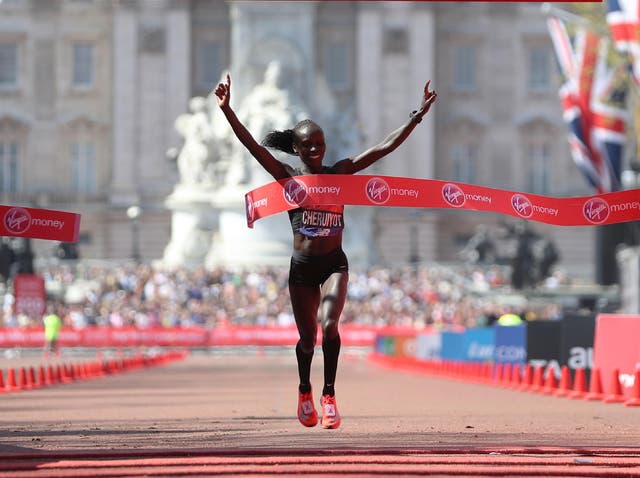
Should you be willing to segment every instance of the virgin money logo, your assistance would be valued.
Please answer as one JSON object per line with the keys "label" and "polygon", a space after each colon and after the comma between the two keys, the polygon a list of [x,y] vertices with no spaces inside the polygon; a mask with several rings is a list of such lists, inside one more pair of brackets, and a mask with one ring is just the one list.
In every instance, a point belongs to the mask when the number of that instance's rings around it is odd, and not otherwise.
{"label": "virgin money logo", "polygon": [[252,200],[249,195],[245,195],[246,214],[248,221],[252,222],[254,218],[253,217],[254,209]]}
{"label": "virgin money logo", "polygon": [[514,210],[517,214],[524,218],[530,218],[533,213],[533,206],[531,202],[528,198],[523,195],[519,194],[514,194],[511,198],[511,203]]}
{"label": "virgin money logo", "polygon": [[298,179],[292,178],[285,183],[283,191],[285,201],[292,206],[300,206],[307,200],[308,196],[307,187],[302,181]]}
{"label": "virgin money logo", "polygon": [[586,219],[590,222],[594,224],[601,224],[606,221],[609,216],[610,210],[609,206],[607,202],[600,198],[592,198],[585,203],[583,207],[583,213]]}
{"label": "virgin money logo", "polygon": [[369,200],[375,204],[382,204],[386,203],[389,199],[391,194],[390,188],[386,181],[380,178],[371,178],[367,183],[365,188],[365,192]]}
{"label": "virgin money logo", "polygon": [[14,207],[7,211],[4,217],[4,223],[5,227],[10,233],[18,235],[27,231],[31,223],[31,217],[27,210],[19,207]]}
{"label": "virgin money logo", "polygon": [[460,187],[455,184],[448,183],[443,186],[442,190],[442,194],[443,198],[450,206],[458,208],[463,206],[465,202],[465,197],[464,193]]}

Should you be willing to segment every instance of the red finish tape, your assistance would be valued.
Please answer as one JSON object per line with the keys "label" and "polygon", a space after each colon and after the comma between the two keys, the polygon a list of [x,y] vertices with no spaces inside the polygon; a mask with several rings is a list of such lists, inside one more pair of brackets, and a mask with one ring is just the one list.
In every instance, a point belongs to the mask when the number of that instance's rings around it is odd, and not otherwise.
{"label": "red finish tape", "polygon": [[469,184],[438,180],[383,176],[359,175],[303,175],[272,182],[249,192],[245,195],[247,223],[250,228],[259,219],[303,206],[337,204],[348,205],[422,208],[461,209],[492,212],[559,226],[583,226],[602,225],[640,220],[640,190],[636,189],[581,197],[560,198],[496,189]]}

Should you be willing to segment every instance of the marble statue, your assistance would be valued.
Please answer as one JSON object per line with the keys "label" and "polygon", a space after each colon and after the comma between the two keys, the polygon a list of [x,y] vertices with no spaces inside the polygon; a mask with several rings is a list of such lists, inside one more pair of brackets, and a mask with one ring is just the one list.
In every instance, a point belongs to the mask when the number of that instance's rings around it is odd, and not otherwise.
{"label": "marble statue", "polygon": [[[247,229],[244,207],[244,194],[250,190],[268,183],[274,180],[238,141],[216,103],[212,93],[208,98],[196,97],[190,101],[190,112],[182,115],[175,121],[175,127],[185,139],[177,158],[180,181],[165,203],[172,212],[172,238],[165,251],[164,262],[169,265],[267,264],[287,264],[290,258],[290,229],[286,215],[277,215],[261,220],[251,229]],[[312,117],[325,127],[328,148],[327,161],[334,162],[359,150],[359,135],[351,108],[339,109],[324,79],[317,78],[313,105],[304,104],[292,78],[283,75],[280,62],[272,61],[266,66],[262,81],[254,86],[244,98],[231,98],[240,103],[236,114],[257,141],[261,141],[270,131],[289,129],[301,120]],[[365,261],[370,252],[362,245],[371,225],[370,211],[364,209],[357,212],[350,209],[348,213],[350,228],[345,239],[345,247],[349,249],[354,262]],[[271,152],[292,166],[300,160],[296,157],[275,151]]]}
{"label": "marble statue", "polygon": [[[297,97],[294,91],[289,88],[283,75],[281,66],[279,62],[273,61],[267,65],[262,83],[256,85],[246,97],[242,99],[237,113],[239,118],[257,141],[261,141],[270,131],[291,128],[299,121],[308,117],[307,109]],[[261,185],[273,180],[233,137],[231,139],[236,147],[226,177],[226,185]]]}
{"label": "marble statue", "polygon": [[215,150],[213,142],[212,126],[209,119],[209,107],[208,100],[203,97],[194,97],[189,101],[190,113],[181,114],[174,123],[175,128],[185,140],[177,158],[177,164],[180,177],[180,183],[186,186],[214,185],[215,181],[214,167],[215,159]]}

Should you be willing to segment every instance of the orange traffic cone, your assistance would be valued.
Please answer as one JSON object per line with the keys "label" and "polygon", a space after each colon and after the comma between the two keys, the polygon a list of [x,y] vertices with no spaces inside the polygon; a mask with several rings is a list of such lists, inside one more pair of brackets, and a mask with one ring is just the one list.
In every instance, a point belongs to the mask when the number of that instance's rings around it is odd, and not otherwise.
{"label": "orange traffic cone", "polygon": [[517,364],[514,364],[512,370],[512,374],[510,384],[510,388],[518,389],[521,385],[522,381],[521,370],[521,366],[519,363],[515,363]]}
{"label": "orange traffic cone", "polygon": [[587,392],[586,387],[586,383],[585,368],[579,368],[575,370],[574,385],[573,390],[569,393],[568,398],[572,399],[576,399],[583,398]]}
{"label": "orange traffic cone", "polygon": [[46,369],[45,384],[48,385],[52,385],[57,383],[58,382],[56,373],[56,369],[51,365],[49,365]]}
{"label": "orange traffic cone", "polygon": [[43,365],[40,365],[38,369],[38,382],[40,387],[43,387],[49,384],[47,382],[46,379],[46,374],[45,369]]}
{"label": "orange traffic cone", "polygon": [[24,377],[23,388],[27,390],[35,388],[34,387],[34,382],[33,377],[31,374],[31,368],[24,368]]}
{"label": "orange traffic cone", "polygon": [[623,394],[622,389],[619,378],[619,369],[614,369],[612,373],[611,385],[611,389],[609,394],[604,397],[603,402],[606,403],[621,403],[625,401],[625,398]]}
{"label": "orange traffic cone", "polygon": [[494,372],[493,381],[498,384],[501,384],[503,375],[503,364],[501,363],[496,363],[494,367]]}
{"label": "orange traffic cone", "polygon": [[59,364],[58,369],[59,370],[60,382],[65,383],[69,383],[73,381],[71,377],[70,378],[69,370],[66,364]]}
{"label": "orange traffic cone", "polygon": [[510,363],[505,363],[503,366],[501,381],[500,385],[504,387],[508,387],[510,383],[511,379],[512,369],[512,364]]}
{"label": "orange traffic cone", "polygon": [[7,391],[17,391],[21,389],[16,379],[15,371],[13,367],[8,369],[7,382],[4,389]]}
{"label": "orange traffic cone", "polygon": [[603,400],[603,390],[600,372],[599,368],[593,368],[591,374],[589,388],[589,392],[583,397],[587,400]]}
{"label": "orange traffic cone", "polygon": [[59,363],[59,364],[55,365],[54,368],[55,377],[56,383],[60,384],[65,382],[66,378],[65,379],[66,375],[63,365]]}
{"label": "orange traffic cone", "polygon": [[29,376],[32,386],[32,388],[39,388],[41,385],[39,381],[38,380],[36,372],[35,367],[30,367],[29,370]]}
{"label": "orange traffic cone", "polygon": [[19,371],[18,379],[19,383],[18,384],[19,388],[26,390],[30,389],[32,388],[28,380],[27,375],[26,369],[22,366]]}
{"label": "orange traffic cone", "polygon": [[546,371],[546,376],[544,386],[540,391],[540,393],[545,394],[553,394],[557,387],[557,380],[556,376],[555,371],[552,367],[548,367]]}
{"label": "orange traffic cone", "polygon": [[561,375],[558,387],[553,394],[557,397],[566,397],[570,393],[571,389],[571,378],[569,366],[565,365],[561,369]]}
{"label": "orange traffic cone", "polygon": [[640,370],[636,370],[634,377],[634,382],[632,392],[632,397],[623,403],[626,406],[640,406]]}
{"label": "orange traffic cone", "polygon": [[529,391],[534,392],[540,392],[543,387],[543,378],[544,370],[542,366],[536,366],[533,373],[533,379],[531,387],[530,386]]}
{"label": "orange traffic cone", "polygon": [[526,364],[525,366],[521,384],[519,388],[520,390],[525,391],[529,390],[532,385],[533,375],[532,367],[530,364]]}

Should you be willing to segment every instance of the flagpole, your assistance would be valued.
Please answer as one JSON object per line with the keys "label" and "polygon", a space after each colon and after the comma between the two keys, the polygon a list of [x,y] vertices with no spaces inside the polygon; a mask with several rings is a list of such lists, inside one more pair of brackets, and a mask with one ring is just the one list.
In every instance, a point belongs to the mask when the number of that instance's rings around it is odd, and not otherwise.
{"label": "flagpole", "polygon": [[551,15],[555,16],[564,20],[584,26],[593,26],[592,22],[580,16],[559,8],[546,2],[541,5],[541,9],[544,14],[548,16]]}
{"label": "flagpole", "polygon": [[546,2],[541,5],[542,12],[547,16],[554,16],[566,21],[592,30],[600,34],[608,34],[608,31],[604,29],[600,26],[581,16],[559,8],[549,3]]}

